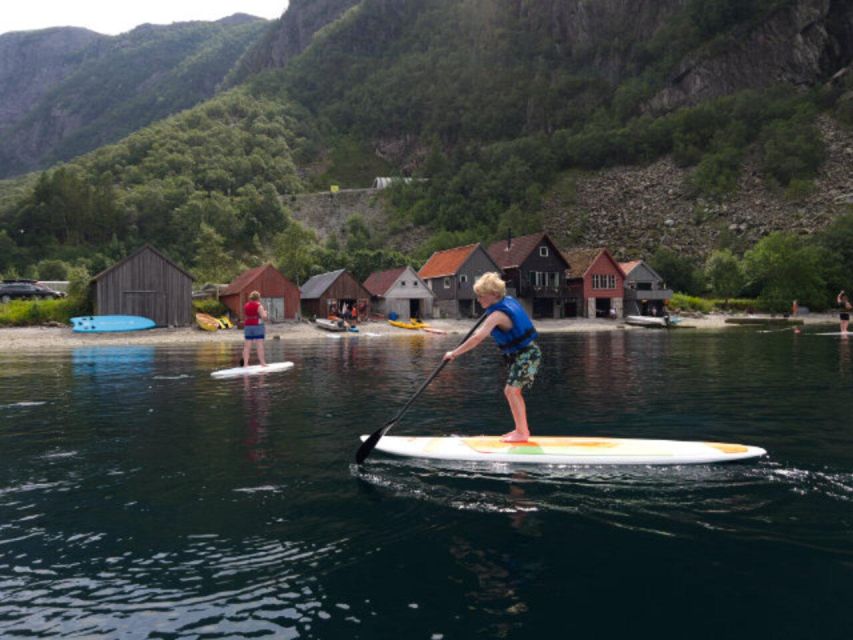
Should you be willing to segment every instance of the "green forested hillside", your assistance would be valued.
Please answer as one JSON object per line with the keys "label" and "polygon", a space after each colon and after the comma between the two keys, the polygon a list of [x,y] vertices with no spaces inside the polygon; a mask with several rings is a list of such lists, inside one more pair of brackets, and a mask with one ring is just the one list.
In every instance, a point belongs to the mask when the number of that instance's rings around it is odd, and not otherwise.
{"label": "green forested hillside", "polygon": [[[567,176],[618,165],[643,164],[666,155],[689,172],[683,188],[691,199],[721,203],[736,188],[746,157],[780,192],[807,193],[827,156],[814,119],[822,112],[853,125],[847,97],[851,81],[825,82],[835,67],[816,69],[809,88],[770,83],[666,110],[652,107],[654,97],[671,84],[688,60],[713,59],[769,20],[776,20],[811,0],[711,0],[663,1],[644,15],[625,13],[624,3],[601,2],[613,15],[599,33],[568,33],[575,23],[555,18],[566,2],[506,3],[489,0],[365,0],[317,34],[308,49],[282,69],[263,72],[238,89],[45,175],[21,197],[0,198],[0,242],[11,248],[0,270],[37,271],[43,258],[57,258],[93,270],[144,241],[153,242],[204,279],[227,279],[242,264],[272,258],[292,277],[301,278],[319,269],[350,265],[361,276],[394,260],[421,260],[433,249],[541,229],[545,199],[565,187]],[[287,216],[287,195],[297,191],[368,186],[364,170],[377,153],[398,172],[425,179],[388,191],[389,221],[386,229],[367,229],[355,211],[339,238],[324,246]],[[410,256],[395,256],[386,245],[387,229],[417,229],[426,241]],[[839,279],[836,263],[810,281],[816,308]],[[657,264],[669,275],[696,271],[701,265],[671,259],[662,246]],[[764,289],[755,257],[737,265],[751,264],[752,279],[742,286],[757,295]],[[853,42],[836,47],[837,65],[849,64]],[[793,250],[787,241],[761,247],[764,256]],[[822,246],[813,245],[803,265],[821,264]],[[788,294],[773,280],[773,300]],[[704,288],[699,280],[685,280],[687,288]],[[844,7],[832,15],[850,18]]]}
{"label": "green forested hillside", "polygon": [[[257,39],[267,25],[266,21],[246,16],[242,20],[214,23],[194,22],[163,26],[146,25],[115,37],[98,36],[95,41],[77,53],[80,59],[71,73],[28,108],[25,115],[13,122],[1,122],[4,135],[0,143],[0,176],[8,176],[68,159],[107,143],[115,141],[134,131],[212,96],[216,88],[250,43]],[[39,71],[20,64],[16,73],[38,77]]]}

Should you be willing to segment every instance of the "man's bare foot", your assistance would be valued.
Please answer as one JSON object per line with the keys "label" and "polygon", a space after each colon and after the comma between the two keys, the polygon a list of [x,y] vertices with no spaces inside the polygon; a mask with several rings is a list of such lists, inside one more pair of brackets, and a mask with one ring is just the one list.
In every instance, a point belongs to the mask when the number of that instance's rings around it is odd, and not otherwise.
{"label": "man's bare foot", "polygon": [[501,437],[501,441],[506,442],[526,442],[529,438],[529,434],[524,434],[514,430],[508,433]]}

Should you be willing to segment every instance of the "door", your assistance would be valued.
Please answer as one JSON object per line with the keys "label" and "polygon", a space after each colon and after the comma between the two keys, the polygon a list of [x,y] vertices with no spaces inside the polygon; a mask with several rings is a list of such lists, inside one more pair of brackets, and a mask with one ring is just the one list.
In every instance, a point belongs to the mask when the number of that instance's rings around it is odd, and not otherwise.
{"label": "door", "polygon": [[261,302],[268,314],[268,323],[279,323],[284,321],[285,317],[285,301],[283,297],[281,298],[261,298]]}

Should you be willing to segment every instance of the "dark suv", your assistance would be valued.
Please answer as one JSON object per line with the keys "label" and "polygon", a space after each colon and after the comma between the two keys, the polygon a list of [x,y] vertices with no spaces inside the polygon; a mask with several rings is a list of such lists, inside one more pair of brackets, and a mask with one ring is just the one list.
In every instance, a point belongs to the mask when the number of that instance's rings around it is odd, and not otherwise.
{"label": "dark suv", "polygon": [[35,299],[54,298],[58,298],[66,296],[63,292],[59,292],[31,280],[7,280],[0,283],[0,302],[5,303],[12,299],[24,299],[31,298]]}

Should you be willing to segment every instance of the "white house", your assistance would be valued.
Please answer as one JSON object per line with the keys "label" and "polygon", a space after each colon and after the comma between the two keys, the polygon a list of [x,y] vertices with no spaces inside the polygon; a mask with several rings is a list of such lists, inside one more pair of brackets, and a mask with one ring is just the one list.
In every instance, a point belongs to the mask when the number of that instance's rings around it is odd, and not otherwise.
{"label": "white house", "polygon": [[420,319],[432,317],[434,295],[425,282],[410,266],[372,273],[362,285],[371,293],[373,310],[388,317],[394,312],[400,320],[405,321],[415,317]]}

